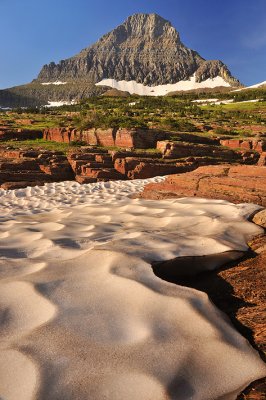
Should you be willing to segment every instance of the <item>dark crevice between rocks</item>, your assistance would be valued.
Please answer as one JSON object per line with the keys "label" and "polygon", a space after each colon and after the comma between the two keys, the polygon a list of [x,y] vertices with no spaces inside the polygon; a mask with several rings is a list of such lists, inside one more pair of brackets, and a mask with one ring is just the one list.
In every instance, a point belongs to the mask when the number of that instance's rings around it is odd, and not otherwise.
{"label": "dark crevice between rocks", "polygon": [[[229,317],[233,325],[249,342],[258,352],[262,360],[266,362],[265,353],[259,348],[254,339],[254,331],[240,322],[237,317],[238,310],[244,307],[254,307],[254,304],[248,302],[236,296],[232,285],[219,275],[222,271],[226,271],[235,267],[241,262],[256,258],[257,254],[250,249],[246,252],[239,252],[239,256],[230,252],[221,253],[209,256],[196,256],[180,257],[163,262],[156,262],[152,264],[153,271],[156,276],[166,281],[179,285],[188,287],[199,290],[206,293],[212,302]],[[237,398],[237,400],[266,400],[266,394],[264,395],[266,388],[266,378],[264,378],[250,384]],[[216,257],[217,269],[205,271],[203,271],[204,267],[209,268],[215,261]],[[191,266],[194,273],[191,273]],[[252,394],[255,389],[256,393]]]}
{"label": "dark crevice between rocks", "polygon": [[117,137],[118,128],[113,128],[112,132],[112,136],[114,144],[115,146]]}

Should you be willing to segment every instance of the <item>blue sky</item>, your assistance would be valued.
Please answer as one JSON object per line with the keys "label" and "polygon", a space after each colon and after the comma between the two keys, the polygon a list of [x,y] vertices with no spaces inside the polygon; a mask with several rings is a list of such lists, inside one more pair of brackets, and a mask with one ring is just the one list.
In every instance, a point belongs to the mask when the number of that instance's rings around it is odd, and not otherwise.
{"label": "blue sky", "polygon": [[154,12],[171,21],[180,34],[182,40],[185,45],[197,51],[206,59],[221,59],[241,82],[248,85],[266,80],[266,0],[138,0],[131,1],[123,0],[92,0],[0,0],[0,13],[1,17],[0,32],[0,89],[29,82],[36,77],[43,64],[68,58],[94,42],[106,33],[124,21],[128,15],[138,12],[150,13]]}

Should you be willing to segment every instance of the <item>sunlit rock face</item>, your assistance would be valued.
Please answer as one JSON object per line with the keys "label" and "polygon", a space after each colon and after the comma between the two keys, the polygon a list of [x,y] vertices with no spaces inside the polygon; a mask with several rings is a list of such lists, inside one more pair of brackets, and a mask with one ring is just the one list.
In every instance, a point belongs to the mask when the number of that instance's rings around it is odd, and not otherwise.
{"label": "sunlit rock face", "polygon": [[219,77],[223,78],[224,82],[216,82],[224,86],[232,84],[238,86],[239,82],[232,77],[227,67],[219,60],[207,61],[196,52],[188,48],[181,42],[179,34],[170,22],[155,14],[134,14],[112,31],[103,36],[100,40],[91,46],[81,51],[78,55],[62,61],[58,64],[52,63],[44,66],[38,77],[38,81],[47,82],[63,82],[73,79],[85,78],[97,84],[104,79],[113,79],[117,81],[133,81],[148,86],[155,86],[169,84],[174,84],[180,81],[188,80],[195,74],[196,83]]}
{"label": "sunlit rock face", "polygon": [[155,14],[134,14],[116,28],[103,36],[95,43],[71,58],[61,60],[58,64],[52,62],[43,66],[37,78],[28,84],[0,91],[0,107],[18,107],[48,105],[53,106],[65,104],[72,104],[81,99],[106,92],[109,87],[134,94],[153,96],[162,96],[171,92],[203,88],[226,87],[232,86],[237,88],[241,86],[238,80],[233,77],[225,64],[219,60],[206,60],[195,51],[188,48],[181,42],[179,34],[169,21]]}

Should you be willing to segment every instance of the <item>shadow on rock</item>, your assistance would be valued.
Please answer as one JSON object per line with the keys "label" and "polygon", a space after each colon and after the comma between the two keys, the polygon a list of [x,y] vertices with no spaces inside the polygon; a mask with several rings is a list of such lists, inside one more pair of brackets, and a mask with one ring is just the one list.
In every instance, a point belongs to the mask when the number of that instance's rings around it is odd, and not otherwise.
{"label": "shadow on rock", "polygon": [[[265,351],[266,350],[264,325],[265,311],[263,313],[265,301],[265,284],[266,252],[258,254],[250,250],[246,253],[240,252],[228,252],[206,256],[181,257],[166,262],[154,263],[152,266],[153,271],[156,276],[166,281],[180,285],[193,288],[205,292],[214,304],[228,316],[234,326],[251,344],[259,353],[262,360],[266,362]],[[254,382],[236,398],[239,400],[265,400],[266,386],[266,380],[264,379]]]}

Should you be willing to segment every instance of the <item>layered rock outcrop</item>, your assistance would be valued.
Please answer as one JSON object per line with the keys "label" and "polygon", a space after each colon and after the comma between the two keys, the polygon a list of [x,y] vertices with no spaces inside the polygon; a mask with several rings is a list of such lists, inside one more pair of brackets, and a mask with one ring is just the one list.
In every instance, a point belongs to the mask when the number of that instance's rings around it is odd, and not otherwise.
{"label": "layered rock outcrop", "polygon": [[221,199],[236,203],[250,202],[258,204],[266,207],[266,167],[241,165],[236,166],[226,165],[221,165],[217,166],[202,166],[191,172],[183,174],[169,176],[164,182],[156,184],[151,183],[145,187],[144,191],[140,196],[147,199],[159,199],[175,197],[191,197],[195,196],[204,198]]}
{"label": "layered rock outcrop", "polygon": [[94,147],[96,148],[85,148],[75,151],[71,151],[68,155],[69,162],[75,174],[76,180],[81,183],[91,183],[101,181],[115,180],[148,178],[176,173],[191,171],[196,166],[192,163],[186,162],[178,164],[174,161],[169,163],[162,160],[159,153],[152,154],[143,152],[138,154],[133,152],[111,151],[105,149]]}
{"label": "layered rock outcrop", "polygon": [[[71,147],[67,158],[63,153],[42,151],[23,151],[8,149],[0,150],[2,184],[12,186],[10,182],[30,182],[37,184],[53,179],[58,180],[75,179],[81,183],[88,183],[103,180],[149,178],[158,175],[167,175],[188,172],[193,170],[200,166],[225,163],[236,164],[255,164],[259,161],[259,165],[265,165],[264,140],[251,140],[246,142],[242,149],[237,147],[243,142],[234,140],[230,141],[232,149],[221,145],[226,143],[215,138],[203,137],[187,133],[176,133],[174,139],[168,140],[173,135],[171,132],[136,128],[128,129],[124,128],[96,129],[79,130],[71,128],[58,128],[45,129],[43,135],[44,140],[72,144],[86,144],[90,146]],[[28,130],[2,130],[2,138],[16,140],[39,138],[41,132]],[[34,178],[30,172],[32,167],[42,173]],[[111,147],[120,149],[119,151],[107,150]],[[73,172],[71,177],[69,173],[70,166]],[[194,175],[193,185],[197,182]],[[5,164],[5,159],[9,159],[9,163]],[[59,164],[55,157],[60,158]],[[252,146],[258,150],[249,149]],[[200,186],[202,191],[203,179]],[[10,161],[13,156],[14,161]],[[14,171],[19,171],[15,175]]]}
{"label": "layered rock outcrop", "polygon": [[46,140],[69,143],[74,142],[83,142],[89,145],[96,145],[106,147],[116,147],[127,148],[142,149],[155,148],[158,140],[162,140],[170,137],[170,133],[161,131],[136,128],[129,129],[123,128],[110,128],[108,129],[94,128],[81,131],[76,129],[66,128],[51,128],[44,130],[43,137]]}
{"label": "layered rock outcrop", "polygon": [[235,152],[229,149],[226,149],[222,147],[211,144],[193,143],[184,141],[175,141],[168,140],[164,141],[157,141],[157,149],[162,153],[164,158],[177,158],[175,159],[186,157],[204,157],[206,156],[212,158],[222,158],[231,162],[236,161],[240,161],[241,157]]}
{"label": "layered rock outcrop", "polygon": [[234,149],[241,149],[257,151],[259,153],[266,152],[266,140],[264,139],[251,138],[247,139],[224,139],[220,141],[220,145],[228,147]]}
{"label": "layered rock outcrop", "polygon": [[95,128],[84,130],[79,130],[71,128],[49,128],[44,131],[43,136],[44,140],[67,143],[78,142],[92,146],[111,147],[116,147],[130,149],[146,149],[157,148],[163,159],[183,159],[188,157],[192,157],[198,161],[198,165],[221,163],[236,163],[255,164],[264,165],[264,161],[265,152],[259,153],[264,150],[265,145],[264,140],[252,140],[248,141],[240,140],[220,140],[211,138],[201,137],[194,134],[188,134],[176,133],[176,139],[169,140],[173,134],[170,132],[153,129],[129,128],[111,128],[107,129],[99,128]]}
{"label": "layered rock outcrop", "polygon": [[91,183],[101,181],[118,180],[142,178],[149,178],[158,175],[166,175],[174,173],[185,172],[192,170],[196,165],[192,162],[175,163],[175,160],[165,161],[160,158],[160,153],[151,153],[143,151],[138,154],[128,151],[112,151],[96,146],[94,147],[83,147],[70,150],[67,155],[60,151],[32,150],[34,149],[25,150],[0,147],[0,187],[7,189],[11,189],[28,186],[41,185],[46,182],[70,180],[74,179],[80,183]]}
{"label": "layered rock outcrop", "polygon": [[99,181],[118,180],[122,180],[127,178],[114,168],[114,164],[111,156],[108,152],[108,150],[102,149],[93,148],[84,149],[75,151],[71,151],[68,155],[68,160],[75,175],[75,179],[80,183],[91,183]]}
{"label": "layered rock outcrop", "polygon": [[0,148],[0,187],[6,189],[12,189],[30,186],[42,185],[46,182],[60,181],[65,180],[74,180],[74,175],[65,155],[61,152],[51,151],[44,151],[11,149],[3,147],[4,148]]}

